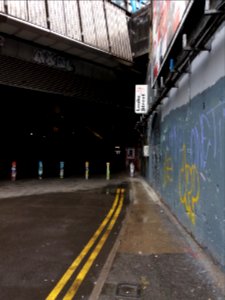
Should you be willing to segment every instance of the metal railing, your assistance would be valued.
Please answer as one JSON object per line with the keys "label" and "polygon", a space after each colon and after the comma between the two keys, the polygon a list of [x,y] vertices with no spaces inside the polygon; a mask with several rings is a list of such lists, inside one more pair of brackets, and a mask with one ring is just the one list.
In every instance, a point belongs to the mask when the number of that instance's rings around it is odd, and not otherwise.
{"label": "metal railing", "polygon": [[30,23],[41,28],[46,29],[52,32],[82,43],[86,44],[101,50],[128,61],[132,61],[132,56],[128,28],[128,17],[125,11],[109,2],[104,0],[92,1],[86,1],[78,0],[74,1],[68,0],[19,0],[0,0],[0,13],[16,19]]}

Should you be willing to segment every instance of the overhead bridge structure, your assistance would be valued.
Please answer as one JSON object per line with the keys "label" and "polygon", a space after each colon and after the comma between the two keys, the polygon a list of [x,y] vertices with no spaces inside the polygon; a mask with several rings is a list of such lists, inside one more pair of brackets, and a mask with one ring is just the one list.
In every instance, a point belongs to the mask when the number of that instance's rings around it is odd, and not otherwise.
{"label": "overhead bridge structure", "polygon": [[[38,1],[28,0],[15,1],[0,1],[0,21],[1,43],[1,69],[6,69],[11,70],[10,61],[13,66],[18,65],[20,72],[18,76],[22,80],[20,64],[23,60],[23,69],[26,68],[27,78],[25,77],[22,84],[17,78],[16,74],[14,73],[12,85],[21,86],[28,88],[43,90],[50,92],[62,93],[68,95],[74,95],[82,91],[75,91],[76,87],[82,89],[83,83],[81,78],[70,76],[72,74],[80,75],[85,77],[85,81],[90,85],[87,79],[92,72],[96,74],[91,78],[100,76],[102,79],[108,77],[110,72],[106,75],[98,70],[86,64],[85,68],[78,58],[109,68],[120,68],[120,66],[132,66],[132,55],[127,24],[128,20],[127,12],[112,3],[105,1],[60,1],[44,0]],[[40,65],[30,67],[38,72],[40,81],[41,74],[44,70],[43,66],[52,67],[70,72],[64,75],[60,74],[60,83],[58,88],[50,86],[51,78],[48,86],[44,87],[42,82],[34,83],[32,78],[33,85],[29,80],[30,76],[29,63],[34,63]],[[2,83],[10,84],[10,79],[3,74],[0,79]],[[54,81],[58,74],[55,73],[52,79]],[[15,58],[9,60],[9,56]],[[20,62],[14,59],[20,59]]]}
{"label": "overhead bridge structure", "polygon": [[[4,145],[0,159],[5,160],[5,156],[11,161],[16,148],[16,157],[26,157],[31,156],[23,150],[30,148],[36,160],[40,157],[52,157],[51,153],[55,152],[56,159],[70,155],[81,159],[89,159],[85,152],[93,152],[91,156],[110,156],[107,149],[118,143],[123,146],[132,145],[136,139],[134,127],[137,120],[134,111],[134,101],[133,97],[135,84],[144,82],[145,73],[141,69],[143,65],[147,67],[148,50],[147,46],[145,54],[141,53],[138,64],[135,55],[136,50],[132,49],[131,35],[136,33],[130,28],[131,12],[111,1],[100,0],[96,1],[44,0],[37,1],[33,0],[0,0],[0,85],[2,94],[6,94],[12,103],[7,103],[3,97],[2,108],[1,127]],[[12,120],[6,129],[5,124],[8,117]],[[30,134],[34,138],[31,146]],[[66,151],[66,147],[71,150]]]}

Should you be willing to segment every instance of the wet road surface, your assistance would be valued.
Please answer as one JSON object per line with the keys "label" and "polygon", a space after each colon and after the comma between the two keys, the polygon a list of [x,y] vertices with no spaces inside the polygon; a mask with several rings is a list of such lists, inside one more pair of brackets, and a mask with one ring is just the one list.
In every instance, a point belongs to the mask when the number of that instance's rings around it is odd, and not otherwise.
{"label": "wet road surface", "polygon": [[[62,193],[58,192],[53,193],[23,196],[0,199],[0,299],[11,300],[46,299],[62,277],[87,244],[92,239],[94,234],[104,220],[106,226],[101,231],[98,237],[89,250],[88,255],[83,252],[84,259],[78,265],[77,269],[70,274],[68,281],[64,281],[64,287],[62,287],[48,299],[62,299],[80,271],[84,275],[83,267],[88,260],[89,253],[94,253],[95,259],[89,260],[89,269],[76,294],[76,299],[88,299],[94,285],[119,232],[128,202],[128,188],[127,183],[120,185],[105,185],[101,187]],[[125,189],[121,211],[118,211],[119,204],[122,198],[121,193],[115,206],[116,194],[118,186]],[[100,246],[99,254],[95,247],[105,233],[105,236]],[[106,228],[114,215],[114,222],[110,231]],[[105,220],[111,209],[112,214]],[[117,210],[117,217],[115,216]],[[113,203],[114,207],[112,212]]]}

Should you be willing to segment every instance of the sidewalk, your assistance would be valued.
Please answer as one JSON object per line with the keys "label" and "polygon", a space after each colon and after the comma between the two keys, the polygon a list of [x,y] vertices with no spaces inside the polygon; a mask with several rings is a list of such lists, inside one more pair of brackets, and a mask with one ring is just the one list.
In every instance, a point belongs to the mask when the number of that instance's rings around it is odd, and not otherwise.
{"label": "sidewalk", "polygon": [[79,190],[87,190],[91,188],[100,188],[106,185],[106,183],[112,183],[116,184],[121,182],[121,177],[116,178],[109,181],[103,178],[93,178],[89,180],[85,180],[84,178],[79,178],[74,177],[70,178],[63,179],[55,178],[46,178],[42,180],[35,179],[31,179],[19,180],[13,182],[8,180],[9,181],[4,181],[0,182],[0,199],[14,197],[27,196],[37,194],[41,194],[63,192],[71,192]]}
{"label": "sidewalk", "polygon": [[103,269],[98,282],[89,300],[133,300],[137,299],[152,300],[187,300],[191,299],[200,300],[225,300],[225,274],[221,272],[182,228],[164,205],[159,200],[157,196],[154,192],[142,179],[135,178],[131,179],[132,193],[131,197],[132,202],[129,208],[123,228],[116,243],[109,256],[108,260]]}

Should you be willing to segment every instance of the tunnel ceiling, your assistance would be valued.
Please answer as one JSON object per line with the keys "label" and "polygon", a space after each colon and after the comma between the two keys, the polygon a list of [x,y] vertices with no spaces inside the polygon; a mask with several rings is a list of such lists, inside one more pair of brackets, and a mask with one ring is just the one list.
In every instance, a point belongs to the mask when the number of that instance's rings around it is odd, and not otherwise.
{"label": "tunnel ceiling", "polygon": [[16,58],[4,56],[0,56],[0,62],[1,66],[0,75],[0,84],[18,87],[62,95],[71,97],[75,97],[79,99],[97,102],[107,102],[106,95],[109,90],[109,86],[114,84],[106,80],[97,80],[93,78],[78,75],[71,72],[59,70],[42,65],[28,62]]}

